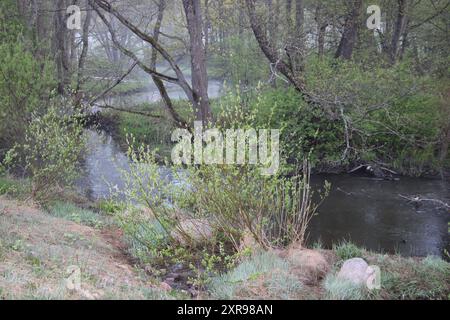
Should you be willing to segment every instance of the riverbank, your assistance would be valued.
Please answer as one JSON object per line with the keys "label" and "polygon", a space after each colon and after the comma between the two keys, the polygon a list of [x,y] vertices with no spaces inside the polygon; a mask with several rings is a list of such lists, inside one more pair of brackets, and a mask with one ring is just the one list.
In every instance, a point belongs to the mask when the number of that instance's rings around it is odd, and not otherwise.
{"label": "riverbank", "polygon": [[168,294],[149,282],[149,277],[135,268],[129,261],[120,239],[121,231],[109,224],[108,219],[100,214],[68,204],[56,206],[50,211],[46,212],[29,203],[25,203],[0,196],[0,299],[139,299],[167,299],[171,298]]}
{"label": "riverbank", "polygon": [[[294,121],[292,117],[286,118],[283,109],[276,111],[282,114],[270,116],[265,113],[275,113],[273,104],[279,105],[284,103],[291,108],[297,108],[301,102],[296,95],[291,96],[283,90],[262,92],[254,98],[251,93],[244,97],[231,93],[219,96],[215,87],[211,104],[214,114],[219,114],[217,122],[226,126],[234,110],[223,109],[229,105],[241,108],[247,113],[241,121],[243,126],[249,126],[249,120],[252,127],[262,127],[283,128],[281,134],[281,155],[284,160],[283,168],[288,173],[296,170],[296,163],[308,154],[312,164],[312,170],[314,174],[337,174],[354,173],[376,178],[394,181],[402,177],[416,177],[446,180],[450,182],[450,163],[448,159],[440,164],[437,159],[436,152],[422,150],[416,154],[410,154],[406,152],[396,156],[394,151],[388,151],[378,156],[368,151],[353,149],[354,154],[347,154],[344,144],[345,138],[337,134],[329,135],[330,130],[336,130],[340,132],[342,124],[338,121],[329,122],[324,115],[316,116],[317,110],[302,110],[302,116],[291,124],[290,120]],[[101,110],[96,119],[96,123],[100,129],[111,135],[119,144],[123,150],[127,150],[127,135],[133,135],[137,144],[144,144],[159,150],[158,154],[163,158],[169,157],[172,146],[171,135],[175,127],[160,101],[148,102],[155,99],[154,95],[147,93],[143,96],[137,95],[120,95],[121,99],[118,103],[130,112],[110,110]],[[188,102],[175,97],[173,100],[176,111],[185,119],[192,118],[192,111]],[[265,123],[266,117],[273,118],[272,123]],[[397,143],[388,139],[385,144],[393,145]],[[265,111],[251,111],[264,106]],[[274,101],[281,99],[280,104]],[[174,96],[181,94],[173,92]],[[237,113],[236,117],[242,116]],[[343,158],[344,153],[347,157]]]}
{"label": "riverbank", "polygon": [[[181,245],[173,252],[166,252],[166,262],[163,266],[155,260],[149,259],[144,264],[141,256],[136,256],[136,245],[129,241],[115,219],[114,212],[143,209],[133,209],[109,202],[83,202],[79,199],[76,205],[67,200],[62,200],[54,203],[46,209],[39,208],[19,193],[11,181],[7,187],[4,178],[0,188],[3,194],[0,199],[0,299],[169,299],[173,298],[220,299],[390,299],[398,300],[419,299],[450,299],[450,264],[435,256],[421,257],[403,257],[399,255],[382,254],[366,250],[348,242],[335,243],[331,249],[324,249],[319,242],[312,244],[309,249],[293,247],[289,249],[264,251],[255,246],[248,249],[225,268],[216,268],[217,258],[222,255],[204,256],[199,249],[198,255],[203,257],[200,261],[191,259],[198,254],[184,255],[187,249]],[[365,284],[356,284],[342,276],[344,265],[349,265],[349,261],[357,262],[358,266],[366,264],[380,269],[380,287],[369,290]],[[78,265],[81,272],[81,289],[70,290],[67,286],[68,272]],[[199,267],[193,268],[188,266],[199,262]]]}

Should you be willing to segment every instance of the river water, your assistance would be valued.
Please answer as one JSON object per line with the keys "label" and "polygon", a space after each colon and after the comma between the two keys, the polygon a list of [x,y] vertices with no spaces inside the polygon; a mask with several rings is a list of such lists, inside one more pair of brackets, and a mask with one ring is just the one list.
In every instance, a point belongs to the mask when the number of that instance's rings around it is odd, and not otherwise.
{"label": "river water", "polygon": [[[320,241],[324,247],[329,248],[334,243],[344,240],[349,240],[359,245],[378,252],[397,253],[407,256],[443,255],[445,249],[450,251],[449,222],[450,212],[432,203],[427,203],[417,206],[404,199],[400,195],[408,196],[419,195],[424,198],[437,199],[450,203],[450,183],[442,180],[409,178],[403,177],[398,181],[388,181],[354,175],[341,175],[317,175],[312,177],[312,186],[321,187],[325,180],[331,182],[332,188],[330,193],[318,210],[318,215],[313,218],[308,239],[311,244]],[[103,199],[111,196],[111,190],[119,190],[124,187],[120,170],[129,168],[129,160],[110,136],[88,130],[89,152],[85,160],[85,176],[80,184],[91,199]],[[132,100],[134,105],[156,96],[156,92],[148,92],[126,97],[128,101]],[[220,95],[220,84],[212,86],[212,97]],[[181,92],[171,91],[172,97]]]}

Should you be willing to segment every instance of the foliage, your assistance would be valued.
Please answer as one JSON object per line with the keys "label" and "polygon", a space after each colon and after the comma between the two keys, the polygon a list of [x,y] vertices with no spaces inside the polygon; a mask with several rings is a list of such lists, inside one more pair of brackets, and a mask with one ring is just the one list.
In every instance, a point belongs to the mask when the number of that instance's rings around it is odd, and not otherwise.
{"label": "foliage", "polygon": [[448,281],[450,274],[450,264],[436,257],[427,257],[420,262],[410,259],[390,260],[379,267],[383,270],[387,270],[387,272],[383,273],[381,278],[382,292],[378,295],[385,299],[405,300],[430,299],[448,299],[450,292],[450,288]]}
{"label": "foliage", "polygon": [[[215,54],[212,55],[213,63],[214,66],[218,66],[224,72],[223,76],[230,80],[232,85],[239,85],[246,88],[259,84],[258,83],[262,79],[269,78],[270,74],[269,64],[265,60],[256,42],[251,39],[238,36],[232,36],[227,39],[228,51],[219,51]],[[213,48],[213,53],[216,53],[215,48]]]}
{"label": "foliage", "polygon": [[363,256],[364,250],[352,243],[347,241],[344,241],[339,244],[335,245],[333,245],[333,250],[336,254],[339,259],[344,261],[346,260]]}
{"label": "foliage", "polygon": [[27,199],[30,195],[30,183],[29,179],[18,179],[7,174],[2,176],[0,173],[0,195],[5,195],[13,197],[17,199],[23,200]]}
{"label": "foliage", "polygon": [[310,59],[306,74],[309,93],[314,103],[306,103],[299,93],[293,89],[258,87],[251,93],[242,94],[239,89],[234,91],[235,98],[225,97],[223,104],[227,103],[244,114],[237,118],[260,128],[277,128],[281,130],[282,155],[290,165],[310,154],[311,165],[321,172],[336,168],[344,168],[352,163],[382,163],[406,175],[419,175],[437,170],[443,164],[439,159],[441,147],[448,126],[443,119],[447,119],[448,111],[440,98],[448,89],[448,84],[443,83],[436,85],[432,79],[427,77],[419,77],[411,72],[408,60],[391,68],[360,65],[354,62],[338,61],[326,59]]}
{"label": "foliage", "polygon": [[77,177],[79,172],[79,158],[81,153],[84,148],[84,141],[81,123],[75,116],[70,117],[64,114],[64,110],[58,110],[54,107],[50,107],[45,114],[40,115],[36,112],[32,114],[32,118],[26,131],[23,143],[18,143],[9,151],[4,162],[13,170],[20,168],[30,176],[32,188],[31,193],[34,199],[42,203],[52,199],[60,192],[62,187],[71,186]]}
{"label": "foliage", "polygon": [[124,211],[126,209],[126,205],[125,204],[118,201],[110,200],[99,200],[97,204],[98,209],[102,212],[109,215],[113,215],[120,212]]}
{"label": "foliage", "polygon": [[80,208],[70,203],[62,202],[57,202],[56,204],[52,205],[49,211],[51,215],[68,220],[81,224],[96,228],[100,228],[104,226],[106,222],[99,214],[94,212],[90,210]]}
{"label": "foliage", "polygon": [[0,44],[0,159],[4,156],[5,152],[10,149],[15,142],[22,142],[27,128],[33,112],[38,112],[42,110],[50,94],[50,91],[54,83],[52,76],[52,66],[48,63],[41,64],[25,49],[24,45],[19,42],[14,44],[4,43]]}
{"label": "foliage", "polygon": [[[317,206],[311,202],[312,192],[309,185],[309,168],[305,162],[302,175],[289,178],[278,176],[262,176],[258,168],[249,165],[237,166],[193,166],[183,169],[175,167],[169,168],[160,167],[155,161],[154,154],[143,147],[136,149],[130,147],[129,154],[133,163],[129,172],[125,172],[124,176],[127,183],[125,192],[128,199],[146,206],[150,213],[169,236],[174,229],[184,233],[179,223],[184,220],[206,218],[218,236],[222,236],[237,249],[241,238],[244,232],[249,232],[256,241],[264,247],[277,246],[284,246],[294,242],[303,242],[307,224],[314,214]],[[163,177],[171,177],[172,182],[169,181]]]}
{"label": "foliage", "polygon": [[312,108],[306,104],[297,92],[293,88],[285,89],[270,89],[262,87],[262,90],[258,90],[252,100],[249,107],[255,115],[255,125],[259,127],[272,128],[279,128],[281,132],[282,145],[281,150],[288,163],[292,164],[303,158],[309,156],[311,162],[314,167],[318,162],[325,163],[333,163],[339,160],[342,154],[344,146],[343,127],[341,121],[328,119],[323,109],[316,107]]}
{"label": "foliage", "polygon": [[341,131],[346,128],[340,139],[344,141],[346,133],[349,139],[345,154],[349,160],[383,162],[402,172],[411,174],[411,169],[415,169],[420,174],[431,168],[436,168],[437,152],[440,146],[438,142],[441,134],[441,123],[442,111],[437,99],[439,90],[446,90],[436,86],[431,78],[423,77],[418,77],[411,71],[409,62],[405,61],[390,68],[375,66],[367,67],[351,62],[329,61],[325,59],[318,61],[311,61],[307,72],[308,82],[312,94],[324,110],[329,110],[328,114],[324,114],[325,118],[330,120],[337,119],[342,122]]}
{"label": "foliage", "polygon": [[17,5],[14,0],[5,0],[0,3],[0,43],[4,43],[17,41],[17,39],[22,33],[24,28],[22,22],[19,17],[16,13]]}

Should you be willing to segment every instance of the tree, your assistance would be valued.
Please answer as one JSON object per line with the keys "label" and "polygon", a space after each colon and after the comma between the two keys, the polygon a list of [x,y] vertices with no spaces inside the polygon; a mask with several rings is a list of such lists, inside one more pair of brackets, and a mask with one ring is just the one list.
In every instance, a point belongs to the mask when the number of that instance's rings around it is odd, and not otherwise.
{"label": "tree", "polygon": [[196,116],[197,120],[201,120],[205,123],[211,121],[211,112],[208,94],[208,84],[206,55],[202,32],[203,28],[202,13],[200,0],[183,0],[183,4],[186,17],[188,30],[190,39],[191,70],[192,76],[192,85],[196,109]]}
{"label": "tree", "polygon": [[[301,59],[301,53],[296,46],[288,45],[286,51],[288,58],[286,62],[276,49],[272,45],[267,36],[267,33],[264,29],[260,19],[257,14],[255,6],[255,0],[245,0],[250,20],[250,24],[255,37],[261,49],[271,64],[275,66],[276,70],[285,76],[288,80],[304,98],[308,101],[310,98],[306,91],[305,82],[303,74],[298,72],[299,63],[292,63]],[[286,13],[290,16],[290,11]]]}
{"label": "tree", "polygon": [[335,58],[339,58],[341,57],[348,60],[352,58],[353,51],[356,43],[358,30],[359,21],[362,9],[362,0],[347,0],[348,13],[345,19],[342,36],[337,50],[335,54]]}
{"label": "tree", "polygon": [[[115,9],[111,4],[104,0],[89,0],[91,5],[99,16],[108,29],[114,44],[124,54],[134,60],[141,69],[150,75],[159,78],[160,80],[176,84],[182,88],[192,105],[197,120],[205,122],[209,121],[211,114],[209,103],[209,99],[207,99],[207,87],[206,64],[205,53],[201,35],[202,30],[201,17],[201,13],[198,7],[199,3],[187,3],[186,14],[190,16],[187,19],[192,33],[191,40],[193,79],[191,87],[182,71],[171,54],[152,36],[146,33],[139,28]],[[124,26],[140,39],[155,49],[170,66],[175,76],[167,75],[159,72],[139,59],[137,55],[123,46],[117,39],[115,32],[110,23],[100,9],[102,9],[112,15]],[[206,82],[206,93],[205,90],[205,80]]]}

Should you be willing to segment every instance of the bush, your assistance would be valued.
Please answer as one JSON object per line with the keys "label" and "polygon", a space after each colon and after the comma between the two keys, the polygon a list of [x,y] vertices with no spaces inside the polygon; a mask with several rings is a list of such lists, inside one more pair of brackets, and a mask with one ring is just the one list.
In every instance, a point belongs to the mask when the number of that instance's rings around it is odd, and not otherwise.
{"label": "bush", "polygon": [[[240,166],[211,165],[199,166],[162,168],[155,162],[154,155],[143,147],[136,150],[130,147],[129,154],[133,162],[129,172],[124,172],[126,196],[130,201],[146,206],[150,214],[170,238],[173,230],[186,236],[181,225],[182,221],[190,219],[206,219],[219,238],[239,249],[240,240],[244,233],[249,233],[262,247],[285,246],[294,242],[303,243],[307,225],[316,211],[317,205],[312,203],[312,191],[309,185],[309,167],[305,161],[302,174],[289,178],[277,176],[262,176],[258,168],[246,165]],[[172,177],[175,183],[170,183],[164,177]],[[194,243],[189,239],[185,239],[187,243]],[[213,244],[215,239],[210,239]]]}
{"label": "bush", "polygon": [[337,245],[333,245],[333,250],[339,259],[344,261],[350,259],[360,257],[362,257],[365,251],[354,244],[350,242],[344,241]]}
{"label": "bush", "polygon": [[[299,93],[293,89],[260,87],[249,94],[242,95],[239,91],[235,92],[237,103],[254,126],[266,128],[279,128],[281,132],[281,149],[288,164],[295,163],[310,153],[310,163],[320,171],[329,171],[344,170],[353,164],[380,162],[403,174],[418,176],[428,172],[432,173],[449,162],[439,158],[440,149],[445,149],[445,133],[448,128],[448,108],[445,102],[445,96],[449,86],[448,82],[438,85],[431,78],[414,76],[406,63],[399,64],[392,68],[371,68],[369,72],[361,65],[343,61],[310,59],[306,73],[308,90],[317,103],[306,103]],[[448,154],[443,156],[448,159]]]}
{"label": "bush", "polygon": [[55,107],[50,107],[46,113],[42,115],[34,113],[26,131],[24,142],[16,145],[9,151],[5,160],[5,164],[12,170],[22,169],[25,173],[29,175],[31,180],[31,193],[33,198],[40,203],[44,203],[54,198],[61,192],[63,188],[72,186],[78,175],[80,162],[79,161],[80,154],[84,149],[84,139],[82,126],[75,116],[70,117],[63,113],[63,109],[58,111]]}
{"label": "bush", "polygon": [[281,145],[282,154],[289,164],[294,164],[303,158],[308,157],[314,167],[317,163],[334,163],[339,161],[345,148],[344,130],[342,122],[338,119],[329,119],[325,113],[321,108],[308,106],[297,92],[293,88],[285,89],[272,89],[264,88],[264,91],[257,91],[256,95],[249,101],[249,107],[254,115],[254,124],[256,127],[269,128],[276,128],[280,129]]}
{"label": "bush", "polygon": [[24,45],[19,42],[0,44],[0,160],[2,160],[8,150],[16,143],[23,143],[26,131],[34,112],[43,112],[50,96],[51,89],[54,85],[53,72],[53,66],[49,63],[40,63],[26,50]]}

